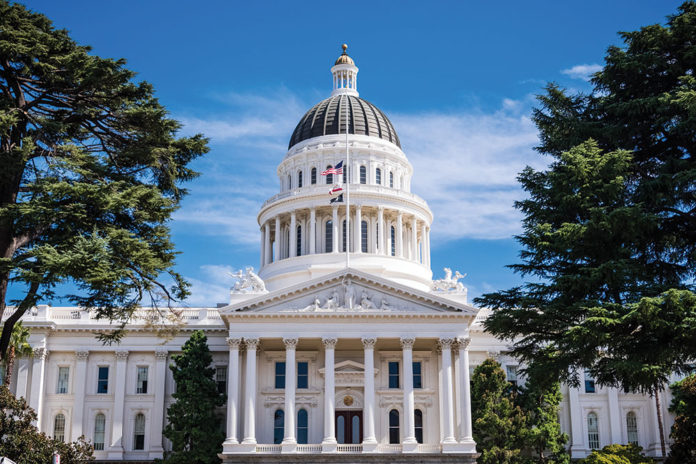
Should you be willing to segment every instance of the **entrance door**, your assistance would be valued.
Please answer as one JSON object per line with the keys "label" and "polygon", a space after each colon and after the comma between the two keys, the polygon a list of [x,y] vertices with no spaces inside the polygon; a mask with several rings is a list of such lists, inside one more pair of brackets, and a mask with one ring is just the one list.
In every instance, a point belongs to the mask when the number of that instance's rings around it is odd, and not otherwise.
{"label": "entrance door", "polygon": [[362,417],[362,410],[356,411],[336,411],[336,418],[335,426],[336,434],[336,439],[339,444],[357,444],[362,443],[363,432]]}

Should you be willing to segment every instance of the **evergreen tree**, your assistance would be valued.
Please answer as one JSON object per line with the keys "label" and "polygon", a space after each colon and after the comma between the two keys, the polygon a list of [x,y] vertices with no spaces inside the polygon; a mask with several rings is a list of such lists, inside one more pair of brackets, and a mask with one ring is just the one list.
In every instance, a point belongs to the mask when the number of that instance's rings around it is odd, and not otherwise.
{"label": "evergreen tree", "polygon": [[[529,281],[523,286],[483,296],[475,302],[496,309],[485,325],[491,334],[514,341],[514,354],[555,379],[578,383],[577,373],[588,367],[599,383],[652,394],[657,401],[671,374],[686,372],[696,350],[696,307],[692,281],[696,275],[696,82],[696,42],[696,3],[688,0],[665,25],[654,25],[621,34],[626,46],[608,48],[604,68],[593,77],[593,93],[572,95],[552,84],[540,98],[541,107],[534,111],[534,120],[540,131],[540,152],[554,158],[547,171],[524,170],[518,178],[530,197],[515,204],[524,214],[521,263],[511,266]],[[662,415],[657,418],[662,432]]]}
{"label": "evergreen tree", "polygon": [[481,464],[512,464],[525,462],[522,452],[524,444],[524,431],[527,425],[525,415],[521,408],[514,403],[516,394],[510,383],[506,380],[506,376],[499,363],[491,359],[487,359],[473,371],[471,391],[473,430],[474,439],[477,445],[477,449],[481,454],[477,462]]}
{"label": "evergreen tree", "polygon": [[211,464],[220,462],[218,455],[222,450],[222,445],[225,435],[221,429],[220,419],[216,414],[216,408],[225,404],[226,395],[218,392],[217,385],[214,378],[215,370],[212,366],[212,357],[207,344],[207,338],[201,330],[193,332],[188,341],[183,345],[182,354],[173,357],[175,365],[170,366],[176,385],[176,391],[173,395],[176,402],[167,409],[169,424],[164,428],[164,436],[172,442],[172,451],[167,453],[163,462],[167,464]]}
{"label": "evergreen tree", "polygon": [[672,441],[670,448],[670,453],[666,462],[669,464],[696,464],[696,374],[692,374],[684,379],[672,385],[671,388],[674,396],[669,410],[676,415],[675,421],[670,434]]}
{"label": "evergreen tree", "polygon": [[[90,48],[76,44],[65,30],[56,30],[49,19],[17,3],[0,0],[0,318],[5,319],[0,338],[0,359],[5,357],[14,325],[39,299],[52,297],[55,286],[69,280],[80,291],[66,297],[75,305],[96,311],[97,316],[121,323],[121,330],[143,299],[181,299],[187,296],[187,282],[173,270],[175,254],[167,223],[185,193],[180,184],[197,176],[187,165],[207,150],[207,141],[201,136],[177,138],[180,123],[170,119],[147,82],[134,82],[135,73],[125,68],[125,60],[104,59],[90,53]],[[21,299],[7,302],[6,297],[9,283],[26,290]],[[107,341],[119,338],[123,330],[101,334]],[[17,308],[7,319],[2,317],[9,303]],[[167,288],[161,275],[174,284]]]}

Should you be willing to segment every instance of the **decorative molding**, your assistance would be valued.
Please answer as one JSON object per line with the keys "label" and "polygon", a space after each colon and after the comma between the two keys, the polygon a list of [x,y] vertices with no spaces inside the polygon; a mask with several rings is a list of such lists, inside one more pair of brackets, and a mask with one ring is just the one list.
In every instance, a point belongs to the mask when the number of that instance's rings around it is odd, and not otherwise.
{"label": "decorative molding", "polygon": [[324,345],[325,349],[335,349],[336,344],[338,339],[334,338],[322,338],[322,342]]}
{"label": "decorative molding", "polygon": [[227,338],[226,341],[230,349],[239,349],[242,343],[242,339],[240,338]]}
{"label": "decorative molding", "polygon": [[451,349],[454,344],[455,344],[456,340],[457,339],[451,338],[442,338],[438,340],[439,345],[441,346],[443,350],[446,349]]}
{"label": "decorative molding", "polygon": [[79,361],[86,361],[89,355],[89,350],[85,349],[78,349],[80,350],[76,350],[75,355],[76,359]]}
{"label": "decorative molding", "polygon": [[118,350],[116,351],[115,351],[114,355],[118,362],[119,361],[126,361],[129,355],[129,351],[125,350]]}
{"label": "decorative molding", "polygon": [[365,349],[374,349],[374,347],[376,343],[376,338],[362,338],[361,340],[363,345]]}
{"label": "decorative molding", "polygon": [[415,342],[415,337],[409,336],[405,336],[407,337],[402,337],[400,338],[400,342],[402,349],[407,349],[412,350],[413,346]]}
{"label": "decorative molding", "polygon": [[166,360],[168,356],[168,351],[163,349],[160,349],[155,351],[155,356],[157,360]]}
{"label": "decorative molding", "polygon": [[283,338],[283,342],[285,346],[286,350],[291,350],[289,349],[295,350],[298,342],[298,338]]}
{"label": "decorative molding", "polygon": [[471,338],[469,337],[462,337],[457,340],[457,344],[459,349],[462,350],[466,350],[470,344],[471,342]]}
{"label": "decorative molding", "polygon": [[46,359],[49,353],[49,351],[44,347],[36,347],[38,348],[33,348],[33,354],[34,358],[42,360]]}
{"label": "decorative molding", "polygon": [[258,348],[259,340],[258,338],[245,338],[244,341],[247,350],[255,350]]}

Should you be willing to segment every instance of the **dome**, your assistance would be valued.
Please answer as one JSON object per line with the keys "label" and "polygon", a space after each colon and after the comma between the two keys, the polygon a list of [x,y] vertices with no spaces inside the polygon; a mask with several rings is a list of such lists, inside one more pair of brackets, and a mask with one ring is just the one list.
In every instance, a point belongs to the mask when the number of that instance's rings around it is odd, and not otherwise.
{"label": "dome", "polygon": [[345,134],[345,105],[348,104],[349,128],[349,133],[353,134],[377,137],[390,142],[401,148],[400,141],[392,124],[382,111],[372,104],[354,95],[341,94],[330,97],[318,103],[305,114],[296,127],[290,139],[289,148],[305,140],[326,135]]}
{"label": "dome", "polygon": [[347,44],[343,44],[342,46],[343,50],[342,54],[341,54],[337,60],[336,59],[335,65],[339,65],[344,64],[354,65],[354,63],[353,59],[349,56],[348,56],[346,51],[347,49]]}

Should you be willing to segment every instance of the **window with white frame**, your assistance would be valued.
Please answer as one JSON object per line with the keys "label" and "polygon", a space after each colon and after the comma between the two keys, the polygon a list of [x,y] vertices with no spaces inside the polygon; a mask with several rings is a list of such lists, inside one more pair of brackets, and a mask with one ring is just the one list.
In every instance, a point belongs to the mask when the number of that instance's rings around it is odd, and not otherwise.
{"label": "window with white frame", "polygon": [[361,252],[366,253],[368,252],[368,225],[366,221],[361,221]]}
{"label": "window with white frame", "polygon": [[298,171],[298,188],[304,187],[303,186],[303,173],[302,171]]}
{"label": "window with white frame", "polygon": [[95,417],[94,433],[93,442],[94,449],[98,451],[104,450],[105,438],[105,415],[99,412]]}
{"label": "window with white frame", "polygon": [[506,377],[508,382],[514,386],[518,386],[518,379],[517,366],[508,365],[507,367],[506,365]]}
{"label": "window with white frame", "polygon": [[100,394],[108,394],[108,386],[109,366],[98,366],[97,393]]}
{"label": "window with white frame", "polygon": [[148,390],[148,366],[137,366],[137,375],[136,394],[147,394]]}
{"label": "window with white frame", "polygon": [[399,371],[399,361],[389,361],[388,364],[388,385],[390,389],[398,389],[400,384]]}
{"label": "window with white frame", "polygon": [[60,366],[58,369],[58,376],[56,392],[58,394],[68,394],[69,371],[69,367],[65,366]]}
{"label": "window with white frame", "polygon": [[415,437],[417,442],[421,444],[423,443],[423,412],[419,409],[415,409],[414,414]]}
{"label": "window with white frame", "polygon": [[65,417],[61,412],[55,416],[54,425],[53,437],[56,441],[65,442]]}
{"label": "window with white frame", "polygon": [[394,187],[394,177],[393,172],[390,172],[389,175],[389,187],[392,188]]}
{"label": "window with white frame", "polygon": [[284,411],[281,409],[277,409],[274,414],[274,444],[281,444],[283,440],[284,436]]}
{"label": "window with white frame", "polygon": [[377,168],[376,171],[376,183],[377,185],[381,185],[382,181],[382,172],[380,168]]}
{"label": "window with white frame", "polygon": [[297,364],[297,389],[305,389],[309,388],[308,383],[308,361],[298,361]]}
{"label": "window with white frame", "polygon": [[422,363],[419,361],[413,361],[413,389],[419,389],[423,388],[422,377]]}
{"label": "window with white frame", "polygon": [[316,167],[314,167],[311,169],[311,173],[310,180],[311,184],[313,185],[317,183],[317,171]]}
{"label": "window with white frame", "polygon": [[308,444],[308,413],[306,409],[300,409],[297,414],[297,444]]}
{"label": "window with white frame", "polygon": [[215,372],[215,379],[217,387],[218,393],[226,393],[227,387],[227,366],[217,366]]}
{"label": "window with white frame", "polygon": [[330,220],[325,223],[325,253],[331,253],[333,250],[333,222],[334,221]]}
{"label": "window with white frame", "polygon": [[285,388],[286,363],[283,361],[275,362],[275,389],[281,389]]}
{"label": "window with white frame", "polygon": [[364,166],[360,166],[359,173],[359,178],[360,184],[366,184],[367,182],[367,174],[366,167]]}
{"label": "window with white frame", "polygon": [[584,373],[585,381],[585,393],[595,393],[596,391],[595,385],[595,381],[591,373],[587,368]]}
{"label": "window with white frame", "polygon": [[590,412],[587,416],[588,443],[589,449],[599,449],[600,447],[599,435],[598,418],[596,413]]}
{"label": "window with white frame", "polygon": [[626,414],[626,420],[627,440],[628,444],[638,445],[638,429],[637,418],[635,412],[631,411]]}
{"label": "window with white frame", "polygon": [[145,422],[146,422],[144,414],[139,413],[135,416],[134,429],[134,443],[133,450],[144,450],[145,444]]}
{"label": "window with white frame", "polygon": [[400,433],[399,424],[400,420],[399,415],[399,411],[395,409],[389,410],[389,444],[400,444]]}

